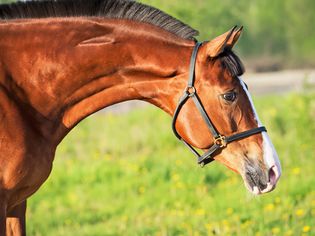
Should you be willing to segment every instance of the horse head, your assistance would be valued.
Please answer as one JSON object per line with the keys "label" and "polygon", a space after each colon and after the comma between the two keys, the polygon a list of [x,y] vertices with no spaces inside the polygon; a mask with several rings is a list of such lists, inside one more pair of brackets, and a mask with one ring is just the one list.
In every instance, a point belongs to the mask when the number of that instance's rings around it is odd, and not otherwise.
{"label": "horse head", "polygon": [[[259,194],[268,192],[274,189],[281,174],[281,168],[276,151],[265,129],[261,124],[246,85],[240,78],[244,71],[244,68],[240,60],[232,50],[242,32],[242,28],[238,29],[235,27],[229,31],[208,42],[203,43],[200,48],[195,50],[195,57],[191,63],[191,67],[195,67],[191,73],[191,78],[193,85],[189,82],[179,106],[175,113],[174,125],[175,133],[180,138],[194,151],[193,146],[208,152],[212,149],[214,159],[220,162],[241,175],[247,188],[254,194]],[[197,96],[193,99],[189,99],[190,95]]]}

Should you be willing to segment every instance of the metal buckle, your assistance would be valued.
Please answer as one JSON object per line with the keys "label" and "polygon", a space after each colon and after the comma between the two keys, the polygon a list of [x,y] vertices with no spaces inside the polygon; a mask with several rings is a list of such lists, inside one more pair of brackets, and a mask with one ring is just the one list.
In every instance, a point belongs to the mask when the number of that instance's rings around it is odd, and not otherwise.
{"label": "metal buckle", "polygon": [[185,89],[185,91],[189,97],[192,97],[196,92],[196,90],[194,86],[187,86]]}
{"label": "metal buckle", "polygon": [[226,137],[222,135],[219,134],[219,136],[215,138],[214,139],[214,143],[220,147],[221,148],[225,147],[227,146]]}

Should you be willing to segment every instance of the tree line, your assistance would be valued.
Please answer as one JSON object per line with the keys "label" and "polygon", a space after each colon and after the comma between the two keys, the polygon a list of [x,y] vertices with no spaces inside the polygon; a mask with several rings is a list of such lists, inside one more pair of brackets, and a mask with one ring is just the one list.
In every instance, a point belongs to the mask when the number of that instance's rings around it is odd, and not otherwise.
{"label": "tree line", "polygon": [[241,55],[250,65],[255,66],[260,63],[268,67],[277,66],[282,68],[293,67],[310,67],[315,65],[315,32],[314,28],[315,20],[315,1],[311,0],[250,0],[193,0],[142,0],[142,2],[155,6],[169,13],[195,28],[200,32],[199,40],[208,40],[226,31],[235,25],[244,26],[244,32],[242,37],[238,44],[236,49]]}

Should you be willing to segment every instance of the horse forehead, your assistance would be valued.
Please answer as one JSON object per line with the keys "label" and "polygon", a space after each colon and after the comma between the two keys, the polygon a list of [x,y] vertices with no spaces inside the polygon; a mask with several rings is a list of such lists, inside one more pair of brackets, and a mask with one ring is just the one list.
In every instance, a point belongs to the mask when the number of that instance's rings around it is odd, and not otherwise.
{"label": "horse forehead", "polygon": [[206,62],[206,66],[202,67],[203,70],[201,74],[205,75],[205,79],[210,80],[212,86],[213,85],[222,87],[233,84],[235,86],[239,85],[239,83],[238,79],[233,77],[230,72],[228,68],[224,65],[220,59],[213,59],[210,61]]}

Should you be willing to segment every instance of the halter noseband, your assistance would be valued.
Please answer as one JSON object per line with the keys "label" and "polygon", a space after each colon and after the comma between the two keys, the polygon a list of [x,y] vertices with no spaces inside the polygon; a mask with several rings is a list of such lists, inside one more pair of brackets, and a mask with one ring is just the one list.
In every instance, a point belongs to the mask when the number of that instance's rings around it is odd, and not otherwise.
{"label": "halter noseband", "polygon": [[[231,142],[248,137],[255,134],[267,131],[265,127],[263,126],[255,128],[226,137],[218,132],[214,126],[205,110],[203,105],[200,99],[194,86],[195,76],[195,66],[197,54],[199,48],[202,44],[201,42],[197,42],[193,50],[190,63],[190,71],[187,88],[186,86],[183,96],[181,97],[175,110],[172,122],[172,128],[174,133],[177,138],[183,142],[198,159],[198,163],[202,166],[206,165],[214,160],[215,152],[224,148]],[[193,99],[193,101],[200,113],[202,117],[209,129],[212,135],[214,140],[213,144],[205,153],[201,155],[188,143],[183,139],[177,131],[176,126],[176,121],[179,114],[182,108],[189,98]]]}

